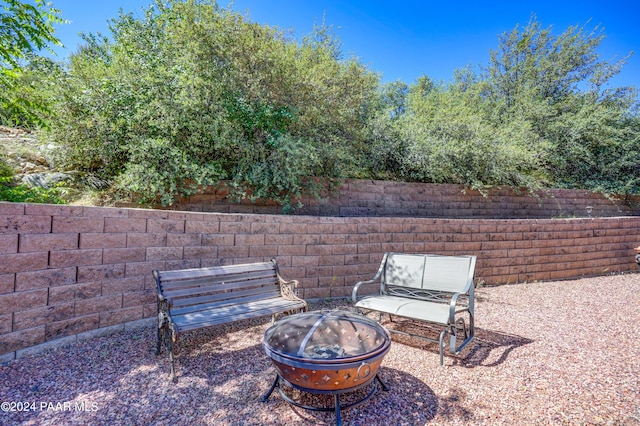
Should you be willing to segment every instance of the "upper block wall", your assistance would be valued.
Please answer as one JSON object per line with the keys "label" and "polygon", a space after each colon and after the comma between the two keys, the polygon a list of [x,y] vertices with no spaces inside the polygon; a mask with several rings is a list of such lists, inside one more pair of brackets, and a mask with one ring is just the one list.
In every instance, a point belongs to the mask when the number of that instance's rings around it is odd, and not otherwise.
{"label": "upper block wall", "polygon": [[[487,189],[484,194],[460,185],[451,185],[346,179],[331,196],[324,200],[302,199],[304,206],[295,213],[303,215],[361,217],[383,216],[394,217],[469,218],[512,219],[517,218],[605,217],[640,215],[640,198],[636,197],[628,200],[611,200],[600,194],[584,190],[558,190],[540,191],[532,196],[526,191],[507,187]],[[189,211],[238,213],[281,214],[281,207],[270,203],[232,203],[227,198],[229,191],[225,186],[208,188],[204,193],[182,199],[171,209]]]}

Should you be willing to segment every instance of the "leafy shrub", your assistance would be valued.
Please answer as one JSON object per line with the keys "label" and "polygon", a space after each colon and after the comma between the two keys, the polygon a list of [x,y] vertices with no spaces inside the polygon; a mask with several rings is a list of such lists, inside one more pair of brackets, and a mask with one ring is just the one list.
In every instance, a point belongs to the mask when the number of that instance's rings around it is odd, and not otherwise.
{"label": "leafy shrub", "polygon": [[47,189],[36,187],[32,188],[24,184],[16,185],[12,184],[14,175],[13,168],[9,165],[4,157],[0,155],[0,201],[19,202],[44,203],[57,204],[64,204],[65,200],[60,195],[60,188],[56,187]]}
{"label": "leafy shrub", "polygon": [[60,195],[60,190],[56,187],[47,189],[36,187],[31,188],[23,184],[12,186],[11,183],[13,178],[4,176],[0,178],[0,200],[4,201],[15,202],[41,203],[54,204],[66,204],[65,200]]}
{"label": "leafy shrub", "polygon": [[3,178],[12,177],[14,173],[12,168],[7,162],[3,155],[0,155],[0,177]]}
{"label": "leafy shrub", "polygon": [[65,169],[98,174],[103,179],[115,182],[115,190],[133,193],[143,203],[160,202],[167,205],[208,185],[216,185],[221,179],[233,181],[234,195],[239,198],[268,198],[283,205],[290,212],[301,194],[313,192],[311,176],[343,177],[362,167],[363,128],[366,122],[366,105],[375,93],[379,78],[354,59],[342,59],[335,40],[327,28],[321,26],[298,44],[277,30],[249,22],[237,13],[219,7],[213,2],[168,1],[164,7],[151,8],[141,21],[123,14],[111,22],[112,41],[92,36],[86,38],[87,44],[72,56],[68,74],[58,82],[56,113],[49,134],[51,141],[61,147],[54,162]]}
{"label": "leafy shrub", "polygon": [[235,199],[266,199],[280,203],[287,212],[293,211],[303,195],[320,193],[313,177],[328,178],[355,177],[463,184],[477,189],[500,185],[529,188],[567,187],[626,194],[640,194],[640,118],[635,88],[607,88],[608,80],[620,70],[626,58],[611,65],[599,60],[596,49],[604,37],[599,30],[588,33],[574,26],[557,36],[534,21],[499,37],[498,50],[490,52],[490,64],[476,72],[472,67],[457,71],[451,83],[436,83],[424,76],[411,85],[398,82],[381,86],[379,77],[355,59],[343,59],[338,41],[326,26],[317,26],[311,34],[298,40],[277,29],[253,23],[229,9],[221,9],[214,0],[190,1],[171,0],[154,3],[141,20],[125,13],[111,21],[112,38],[89,35],[51,90],[55,115],[48,135],[59,148],[53,162],[64,170],[76,170],[115,184],[109,189],[147,203],[167,204],[226,179]]}

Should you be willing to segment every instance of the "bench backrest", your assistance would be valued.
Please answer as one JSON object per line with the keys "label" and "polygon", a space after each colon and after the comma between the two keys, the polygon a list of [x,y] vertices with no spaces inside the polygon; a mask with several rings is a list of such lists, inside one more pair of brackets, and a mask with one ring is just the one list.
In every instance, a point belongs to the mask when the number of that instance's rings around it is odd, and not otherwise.
{"label": "bench backrest", "polygon": [[428,254],[413,254],[387,253],[383,271],[382,282],[383,287],[396,286],[412,289],[429,290],[456,293],[466,293],[473,284],[476,256],[444,256]]}
{"label": "bench backrest", "polygon": [[159,293],[170,301],[172,307],[177,308],[208,303],[215,304],[219,303],[223,304],[232,300],[239,300],[243,302],[281,296],[276,262],[266,262],[169,271],[153,271]]}

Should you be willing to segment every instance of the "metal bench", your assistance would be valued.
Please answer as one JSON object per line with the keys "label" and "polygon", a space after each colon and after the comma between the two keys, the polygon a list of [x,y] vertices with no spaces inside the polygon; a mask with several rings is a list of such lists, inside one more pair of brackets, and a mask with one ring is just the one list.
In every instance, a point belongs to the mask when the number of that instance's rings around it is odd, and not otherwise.
{"label": "metal bench", "polygon": [[[371,280],[358,282],[352,291],[352,300],[356,312],[364,313],[379,312],[381,321],[383,314],[388,314],[391,320],[396,316],[418,321],[436,327],[440,332],[438,339],[419,334],[390,329],[389,331],[408,335],[439,343],[440,365],[443,365],[443,351],[445,343],[445,335],[450,334],[450,352],[457,354],[474,338],[474,279],[476,256],[443,256],[428,254],[412,254],[386,253],[376,274]],[[379,290],[373,295],[358,296],[358,292],[361,286],[379,282]],[[456,347],[456,339],[462,335],[464,340]]]}
{"label": "metal bench", "polygon": [[276,260],[270,262],[241,264],[224,266],[166,271],[153,270],[158,292],[158,326],[156,355],[160,354],[163,340],[167,348],[171,363],[171,381],[176,382],[173,347],[182,332],[246,319],[272,315],[272,322],[280,314],[307,311],[307,303],[296,296],[295,291],[298,280],[285,281],[279,274]]}

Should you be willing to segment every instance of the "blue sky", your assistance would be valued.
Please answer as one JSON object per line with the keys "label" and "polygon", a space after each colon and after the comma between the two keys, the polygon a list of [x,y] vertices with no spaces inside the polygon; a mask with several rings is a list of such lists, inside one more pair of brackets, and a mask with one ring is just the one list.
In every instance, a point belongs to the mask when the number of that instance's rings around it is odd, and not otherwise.
{"label": "blue sky", "polygon": [[[631,85],[640,87],[640,2],[632,0],[532,1],[511,0],[507,1],[415,1],[407,0],[394,3],[375,0],[350,1],[346,0],[234,0],[232,9],[247,14],[251,21],[293,31],[295,35],[301,36],[310,32],[315,22],[324,22],[332,27],[342,43],[343,52],[349,56],[356,56],[373,71],[380,73],[384,82],[400,80],[410,84],[424,73],[435,80],[450,81],[455,70],[469,65],[488,65],[489,51],[497,48],[499,34],[510,31],[517,25],[526,26],[533,13],[544,28],[551,26],[555,34],[563,33],[569,26],[584,26],[589,31],[601,25],[606,36],[598,51],[602,60],[612,63],[635,51],[622,71],[611,83],[616,86]],[[57,26],[57,35],[67,48],[57,52],[60,59],[77,50],[79,32],[102,33],[109,36],[107,21],[117,16],[119,8],[143,18],[142,10],[151,4],[153,0],[51,0],[70,24]],[[217,3],[224,8],[229,4],[229,0],[221,0]]]}

